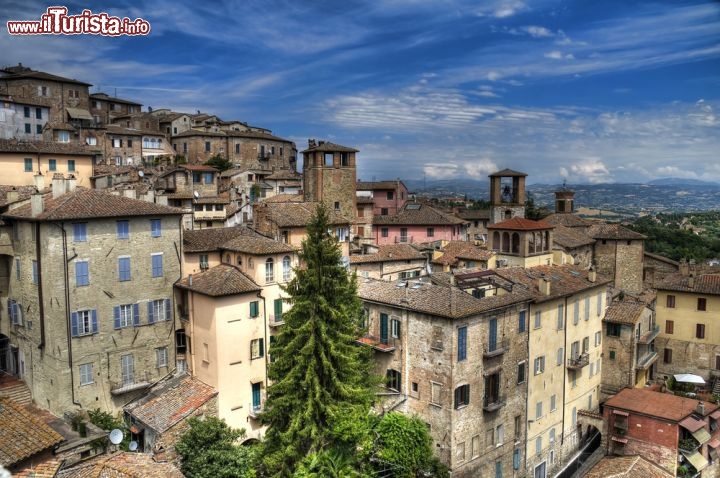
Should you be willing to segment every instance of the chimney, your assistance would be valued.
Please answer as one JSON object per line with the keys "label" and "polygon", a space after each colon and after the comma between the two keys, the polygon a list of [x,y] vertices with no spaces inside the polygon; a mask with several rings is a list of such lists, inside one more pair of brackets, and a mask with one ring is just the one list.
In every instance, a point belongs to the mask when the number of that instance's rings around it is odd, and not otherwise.
{"label": "chimney", "polygon": [[588,281],[592,283],[595,283],[596,281],[596,276],[597,274],[594,268],[594,267],[591,266],[588,271]]}
{"label": "chimney", "polygon": [[539,290],[542,295],[549,296],[551,292],[551,281],[548,279],[544,277],[540,277],[538,280],[538,286]]}
{"label": "chimney", "polygon": [[694,285],[695,278],[694,273],[690,273],[689,277],[688,275],[687,287],[691,289],[693,289],[695,284]]}
{"label": "chimney", "polygon": [[6,199],[7,203],[12,203],[18,201],[19,195],[16,187],[12,187],[12,189],[6,192]]}
{"label": "chimney", "polygon": [[191,288],[193,284],[193,278],[192,274],[189,274],[188,277],[188,284]]}
{"label": "chimney", "polygon": [[41,191],[45,189],[45,186],[44,177],[41,172],[39,172],[34,175],[34,179],[36,190]]}
{"label": "chimney", "polygon": [[31,195],[31,216],[36,217],[43,212],[44,207],[43,202],[42,194],[38,192]]}
{"label": "chimney", "polygon": [[699,401],[697,405],[697,413],[702,417],[706,416],[705,415],[705,410],[704,403],[703,401]]}
{"label": "chimney", "polygon": [[685,259],[683,258],[680,262],[679,267],[679,271],[682,276],[688,276],[689,272],[689,265]]}
{"label": "chimney", "polygon": [[457,285],[457,282],[456,277],[455,277],[453,272],[451,270],[450,277],[450,285],[453,287]]}
{"label": "chimney", "polygon": [[76,179],[75,175],[70,174],[66,180],[65,182],[66,186],[66,192],[71,192],[75,191],[77,183],[77,179]]}
{"label": "chimney", "polygon": [[136,199],[136,193],[135,189],[131,188],[128,188],[123,190],[123,196],[128,198],[135,199]]}
{"label": "chimney", "polygon": [[308,147],[309,149],[314,147],[316,146],[316,142],[315,139],[308,139]]}
{"label": "chimney", "polygon": [[54,173],[52,180],[52,191],[53,199],[62,196],[65,192],[65,180],[62,173]]}

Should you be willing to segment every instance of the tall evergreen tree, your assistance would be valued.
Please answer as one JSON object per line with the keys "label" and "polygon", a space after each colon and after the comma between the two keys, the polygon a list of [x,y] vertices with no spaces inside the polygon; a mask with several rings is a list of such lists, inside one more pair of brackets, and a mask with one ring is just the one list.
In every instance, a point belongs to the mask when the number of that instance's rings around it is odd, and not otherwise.
{"label": "tall evergreen tree", "polygon": [[301,263],[294,278],[283,289],[292,308],[283,314],[284,324],[269,352],[274,360],[270,365],[268,375],[273,384],[269,386],[263,419],[269,426],[264,442],[263,458],[265,471],[272,476],[290,476],[299,462],[308,454],[321,451],[330,446],[335,448],[354,447],[357,438],[347,425],[347,417],[367,417],[373,397],[370,350],[357,345],[355,341],[362,332],[362,306],[357,294],[356,277],[348,275],[341,261],[341,254],[338,242],[330,232],[328,210],[320,204],[307,228],[309,234],[303,242],[299,255]]}

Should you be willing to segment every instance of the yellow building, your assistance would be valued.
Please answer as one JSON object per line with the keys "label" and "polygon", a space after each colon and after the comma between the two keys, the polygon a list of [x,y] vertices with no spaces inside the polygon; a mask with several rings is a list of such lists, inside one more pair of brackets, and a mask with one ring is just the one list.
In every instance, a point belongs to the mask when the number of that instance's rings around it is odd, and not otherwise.
{"label": "yellow building", "polygon": [[15,140],[0,139],[0,175],[3,179],[3,184],[22,186],[38,186],[36,175],[40,174],[43,182],[40,189],[48,186],[54,174],[73,175],[78,186],[91,187],[90,179],[93,173],[93,153],[84,147],[73,144],[65,144],[53,142],[22,142]]}

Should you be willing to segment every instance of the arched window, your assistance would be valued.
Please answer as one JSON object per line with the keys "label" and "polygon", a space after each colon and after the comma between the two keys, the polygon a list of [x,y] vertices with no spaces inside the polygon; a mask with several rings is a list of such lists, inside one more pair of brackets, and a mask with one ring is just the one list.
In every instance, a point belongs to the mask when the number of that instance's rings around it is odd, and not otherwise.
{"label": "arched window", "polygon": [[496,230],[493,234],[493,240],[492,238],[493,244],[493,248],[496,250],[501,250],[502,246],[501,247],[501,242],[500,233]]}
{"label": "arched window", "polygon": [[502,239],[502,251],[505,252],[510,252],[510,236],[508,232],[503,232]]}
{"label": "arched window", "polygon": [[512,234],[512,253],[518,254],[519,253],[519,249],[520,239],[519,232],[518,234],[517,232]]}
{"label": "arched window", "polygon": [[291,278],[291,261],[289,256],[285,256],[283,259],[282,263],[283,271],[283,281],[286,282],[290,280]]}
{"label": "arched window", "polygon": [[274,282],[274,261],[271,257],[266,260],[265,269],[265,282],[267,283]]}

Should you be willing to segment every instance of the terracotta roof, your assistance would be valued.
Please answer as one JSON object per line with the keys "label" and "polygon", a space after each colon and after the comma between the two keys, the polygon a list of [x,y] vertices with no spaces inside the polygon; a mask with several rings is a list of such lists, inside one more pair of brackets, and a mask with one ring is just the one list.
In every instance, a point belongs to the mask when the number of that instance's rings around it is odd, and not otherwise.
{"label": "terracotta roof", "polygon": [[265,177],[266,180],[295,180],[299,181],[302,179],[302,175],[294,171],[287,169],[280,169]]}
{"label": "terracotta roof", "polygon": [[526,173],[518,172],[507,168],[502,170],[495,173],[489,175],[489,177],[513,177],[517,176],[522,177],[526,177],[527,175]]}
{"label": "terracotta roof", "polygon": [[357,181],[356,186],[356,191],[381,190],[395,190],[398,186],[398,182],[404,185],[401,181],[388,180],[384,181]]}
{"label": "terracotta roof", "polygon": [[576,228],[573,228],[562,225],[555,225],[553,233],[553,243],[557,244],[562,247],[570,249],[594,244],[595,240],[590,237]]}
{"label": "terracotta roof", "polygon": [[373,219],[373,224],[380,225],[456,225],[467,223],[467,221],[461,219],[424,204],[418,203],[406,203],[404,207],[398,211],[397,215],[375,215]]}
{"label": "terracotta roof", "polygon": [[235,227],[213,228],[194,230],[186,230],[183,234],[183,251],[190,253],[216,251],[226,242],[240,235],[257,236],[261,235],[247,226],[237,226]]}
{"label": "terracotta roof", "polygon": [[139,106],[143,104],[132,101],[110,96],[105,93],[98,92],[96,93],[92,93],[88,96],[92,99],[95,99],[113,102]]}
{"label": "terracotta roof", "polygon": [[359,150],[352,148],[340,145],[327,141],[318,141],[315,146],[311,146],[307,149],[301,152],[304,153],[316,151],[321,152],[359,152]]}
{"label": "terracotta roof", "polygon": [[203,131],[191,129],[171,136],[173,138],[177,138],[198,136],[209,137],[236,137],[268,140],[288,143],[292,143],[292,141],[261,131],[232,131],[234,130],[226,131]]}
{"label": "terracotta roof", "polygon": [[216,172],[220,171],[216,168],[208,165],[199,165],[188,164],[184,165],[178,166],[179,169],[184,169],[190,171],[194,171],[203,172],[201,171],[210,172]]}
{"label": "terracotta roof", "polygon": [[589,227],[592,223],[574,214],[560,213],[553,213],[544,218],[544,221],[556,226],[561,225],[567,227],[573,228],[578,227]]}
{"label": "terracotta roof", "polygon": [[184,278],[176,283],[177,287],[195,292],[212,297],[218,297],[260,291],[263,289],[237,267],[229,264],[221,264],[204,271]]}
{"label": "terracotta roof", "polygon": [[38,153],[91,156],[94,154],[88,147],[69,143],[63,143],[48,141],[20,141],[16,139],[0,139],[0,152],[11,153]]}
{"label": "terracotta roof", "polygon": [[374,253],[368,254],[351,255],[349,259],[351,264],[373,263],[381,262],[398,261],[425,259],[425,256],[409,244],[393,244],[391,245],[384,245],[378,246],[378,251]]}
{"label": "terracotta roof", "polygon": [[449,241],[445,246],[440,249],[443,254],[439,257],[430,261],[435,264],[452,265],[456,265],[459,259],[475,261],[487,261],[495,255],[495,253],[479,247],[467,241]]}
{"label": "terracotta roof", "polygon": [[490,210],[466,210],[458,212],[457,215],[459,217],[466,220],[473,220],[490,219]]}
{"label": "terracotta roof", "polygon": [[720,295],[720,268],[715,268],[715,273],[703,273],[693,278],[694,284],[690,288],[690,277],[682,274],[678,272],[667,275],[654,287],[658,290],[663,290],[692,293],[697,294]]}
{"label": "terracotta roof", "polygon": [[530,300],[533,296],[526,291],[522,290],[508,294],[482,298],[477,298],[455,287],[447,287],[423,282],[419,288],[413,288],[414,281],[407,282],[408,287],[398,287],[397,283],[368,279],[364,279],[358,282],[358,296],[363,300],[380,303],[431,315],[453,319],[466,317],[487,312]]}
{"label": "terracotta roof", "polygon": [[22,186],[4,185],[0,185],[0,206],[3,206],[9,204],[8,201],[7,196],[9,192],[16,191],[18,196],[17,201],[20,201],[29,199],[31,195],[35,193],[38,190],[33,186]]}
{"label": "terracotta roof", "polygon": [[637,324],[640,319],[645,308],[645,304],[641,302],[625,300],[621,302],[614,302],[607,307],[603,321],[607,322],[631,325]]}
{"label": "terracotta roof", "polygon": [[588,235],[596,239],[623,240],[641,240],[646,238],[646,236],[631,230],[619,224],[593,224],[588,231]]}
{"label": "terracotta roof", "polygon": [[[533,293],[537,302],[541,302],[571,295],[586,290],[611,283],[611,278],[597,273],[595,282],[588,281],[588,270],[576,265],[543,265],[530,268],[514,267],[494,269],[494,273],[513,283],[521,285]],[[543,277],[550,280],[550,294],[545,296],[538,287],[539,280]]]}
{"label": "terracotta roof", "polygon": [[0,70],[8,74],[2,75],[3,81],[17,80],[26,79],[26,78],[66,83],[71,83],[86,86],[92,86],[92,84],[87,83],[76,80],[55,75],[44,72],[33,70],[27,67],[21,65],[4,68]]}
{"label": "terracotta roof", "polygon": [[287,203],[289,202],[300,203],[304,202],[304,198],[302,194],[279,194],[263,199],[260,203]]}
{"label": "terracotta roof", "polygon": [[367,196],[357,196],[356,199],[356,203],[359,204],[373,204],[374,202],[374,198]]}
{"label": "terracotta roof", "polygon": [[8,467],[34,455],[49,449],[60,443],[64,440],[62,436],[23,406],[6,397],[0,397],[0,465]]}
{"label": "terracotta roof", "polygon": [[658,254],[650,253],[646,251],[645,250],[644,255],[648,258],[649,258],[662,262],[664,262],[675,267],[676,268],[678,268],[680,263],[679,262],[664,256]]}
{"label": "terracotta roof", "polygon": [[534,221],[529,219],[519,217],[515,217],[504,221],[487,226],[487,230],[496,229],[522,231],[529,231],[553,229],[552,225],[542,220],[538,221]]}
{"label": "terracotta roof", "polygon": [[62,470],[57,474],[57,478],[184,478],[182,472],[170,462],[156,462],[150,454],[126,452],[118,452],[111,454],[101,454],[68,468]]}
{"label": "terracotta roof", "polygon": [[31,205],[27,204],[16,209],[11,210],[2,215],[6,218],[29,219],[39,221],[45,221],[106,218],[132,216],[148,216],[181,215],[185,213],[180,209],[106,193],[102,191],[78,187],[73,191],[62,195],[54,199],[49,195],[43,197],[44,205],[43,212],[34,217],[31,212]]}
{"label": "terracotta roof", "polygon": [[[317,203],[311,202],[278,202],[264,201],[257,207],[266,208],[269,214],[269,218],[279,227],[303,227],[307,225],[315,214]],[[345,225],[352,222],[350,219],[346,218],[333,210],[329,210],[329,225]]]}
{"label": "terracotta roof", "polygon": [[14,478],[55,478],[64,460],[57,458],[49,458],[47,460],[31,465],[24,469],[15,471],[13,475]]}
{"label": "terracotta roof", "polygon": [[220,249],[257,255],[262,255],[288,253],[295,252],[297,248],[289,244],[281,242],[259,235],[255,236],[243,235],[239,235],[227,241],[221,245]]}
{"label": "terracotta roof", "polygon": [[156,385],[144,396],[124,407],[124,411],[147,426],[151,428],[157,433],[163,433],[182,420],[189,416],[209,400],[217,395],[218,391],[193,376],[187,375],[173,376],[167,380]]}
{"label": "terracotta roof", "polygon": [[[633,388],[622,390],[617,394],[608,399],[605,403],[605,409],[619,409],[675,422],[679,422],[683,419],[696,411],[698,403],[697,399],[686,398],[667,393],[658,392],[644,389]],[[704,402],[705,415],[708,415],[720,407],[710,402]]]}
{"label": "terracotta roof", "polygon": [[584,475],[584,478],[673,478],[675,475],[661,468],[655,464],[642,457],[635,455],[630,456],[605,456]]}
{"label": "terracotta roof", "polygon": [[142,132],[137,129],[125,127],[118,124],[107,124],[107,134],[112,135],[138,136],[142,136]]}

